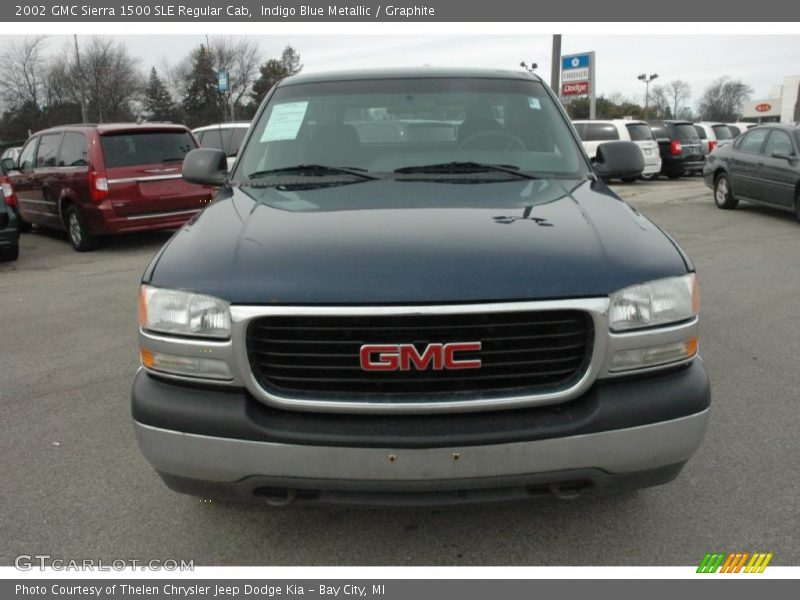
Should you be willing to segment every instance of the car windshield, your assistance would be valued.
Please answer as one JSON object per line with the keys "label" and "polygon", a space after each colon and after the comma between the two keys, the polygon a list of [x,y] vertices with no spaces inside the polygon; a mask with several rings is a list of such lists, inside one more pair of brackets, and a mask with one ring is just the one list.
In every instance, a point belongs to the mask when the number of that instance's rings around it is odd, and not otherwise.
{"label": "car windshield", "polygon": [[677,124],[673,125],[674,136],[681,142],[698,142],[700,139],[698,132],[692,124],[687,123],[685,124]]}
{"label": "car windshield", "polygon": [[[343,168],[400,179],[453,178],[474,172],[483,177],[506,180],[515,178],[509,170],[551,177],[585,177],[589,169],[562,114],[542,84],[531,79],[451,78],[388,79],[337,81],[279,86],[253,128],[253,133],[243,151],[232,180],[241,183],[266,177],[306,177],[333,176],[355,178],[353,174],[322,172],[320,167]],[[311,164],[314,169],[296,169]]]}
{"label": "car windshield", "polygon": [[148,131],[149,132],[125,132],[101,135],[105,164],[107,168],[124,167],[140,165],[171,163],[180,163],[188,152],[195,148],[195,143],[188,131],[170,131],[166,132]]}
{"label": "car windshield", "polygon": [[648,125],[643,123],[637,123],[635,124],[627,124],[626,127],[630,135],[631,141],[652,141],[655,139],[652,131]]}
{"label": "car windshield", "polygon": [[724,125],[713,125],[712,128],[718,140],[728,140],[733,139],[734,136],[729,127]]}

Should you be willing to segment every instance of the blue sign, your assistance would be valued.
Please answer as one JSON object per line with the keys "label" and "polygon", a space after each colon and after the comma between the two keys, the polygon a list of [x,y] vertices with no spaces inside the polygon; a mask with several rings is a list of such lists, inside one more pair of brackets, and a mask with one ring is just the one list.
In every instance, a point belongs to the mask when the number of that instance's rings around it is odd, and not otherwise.
{"label": "blue sign", "polygon": [[224,71],[220,71],[218,74],[218,91],[223,92],[227,92],[229,89],[229,79],[228,72]]}
{"label": "blue sign", "polygon": [[590,66],[590,54],[588,53],[568,56],[562,56],[562,69],[563,71],[580,68],[586,68]]}

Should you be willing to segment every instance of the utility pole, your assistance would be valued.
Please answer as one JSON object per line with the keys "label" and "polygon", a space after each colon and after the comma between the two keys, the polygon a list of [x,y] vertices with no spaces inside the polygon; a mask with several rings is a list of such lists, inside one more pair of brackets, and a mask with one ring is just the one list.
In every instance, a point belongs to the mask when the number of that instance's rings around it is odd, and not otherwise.
{"label": "utility pole", "polygon": [[561,34],[554,34],[552,40],[551,73],[551,88],[555,94],[559,97],[561,96],[560,81],[561,53]]}
{"label": "utility pole", "polygon": [[84,76],[80,60],[79,48],[77,36],[78,35],[74,34],[74,40],[76,59],[76,64],[78,72],[81,113],[82,123],[88,123]]}
{"label": "utility pole", "polygon": [[649,95],[649,85],[654,79],[658,78],[658,74],[654,74],[648,75],[644,74],[640,74],[637,79],[645,83],[646,87],[644,118],[647,119],[648,117]]}

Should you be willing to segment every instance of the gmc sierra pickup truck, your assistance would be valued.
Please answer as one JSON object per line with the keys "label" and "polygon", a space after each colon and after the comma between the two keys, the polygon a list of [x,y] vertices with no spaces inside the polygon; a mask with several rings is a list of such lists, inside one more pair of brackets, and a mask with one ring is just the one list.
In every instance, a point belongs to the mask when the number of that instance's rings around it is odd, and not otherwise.
{"label": "gmc sierra pickup truck", "polygon": [[139,301],[141,367],[132,386],[132,412],[140,450],[171,489],[208,498],[250,500],[275,505],[297,502],[435,503],[514,499],[549,493],[566,499],[596,489],[652,486],[672,480],[702,442],[709,414],[709,382],[698,352],[698,289],[693,264],[673,238],[612,193],[602,180],[642,170],[642,154],[632,142],[603,143],[590,161],[557,98],[536,75],[493,70],[425,69],[297,75],[277,84],[260,107],[230,173],[222,151],[201,148],[187,154],[182,175],[189,182],[220,187],[214,202],[175,234],[153,259],[143,276]]}

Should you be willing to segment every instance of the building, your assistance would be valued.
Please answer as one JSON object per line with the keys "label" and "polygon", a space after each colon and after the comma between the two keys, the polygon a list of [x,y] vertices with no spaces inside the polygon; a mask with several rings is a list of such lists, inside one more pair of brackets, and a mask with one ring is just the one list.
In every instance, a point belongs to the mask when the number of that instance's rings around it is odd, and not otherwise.
{"label": "building", "polygon": [[785,76],[782,84],[773,87],[768,98],[752,101],[745,104],[743,115],[743,121],[764,123],[769,122],[776,122],[789,123],[800,122],[800,75]]}

